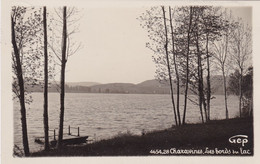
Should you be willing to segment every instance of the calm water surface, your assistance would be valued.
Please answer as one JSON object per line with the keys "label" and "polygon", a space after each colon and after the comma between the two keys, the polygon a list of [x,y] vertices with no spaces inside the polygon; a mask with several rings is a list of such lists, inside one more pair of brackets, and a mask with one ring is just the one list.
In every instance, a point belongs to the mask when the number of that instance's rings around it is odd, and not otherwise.
{"label": "calm water surface", "polygon": [[[76,127],[80,127],[80,136],[89,135],[93,140],[107,139],[122,133],[130,132],[132,134],[141,135],[142,130],[149,131],[169,128],[172,126],[174,119],[171,102],[170,95],[142,94],[109,94],[75,93],[66,93],[65,98],[65,108],[64,133],[67,133],[68,126]],[[44,148],[34,142],[35,137],[44,136],[43,129],[43,93],[31,93],[34,101],[31,104],[26,106],[27,110],[27,122],[30,151],[36,151]],[[51,129],[58,128],[59,122],[59,93],[49,93],[49,128]],[[224,95],[215,95],[216,99],[213,99],[211,103],[211,119],[225,119]],[[14,143],[22,149],[22,137],[20,115],[20,107],[18,102],[14,102]],[[201,122],[200,114],[198,106],[194,105],[189,101],[187,110],[186,119],[188,123],[194,123]],[[238,98],[234,96],[228,96],[229,105],[228,103],[230,119],[238,115]],[[71,129],[72,134],[77,134],[77,129]],[[181,109],[183,109],[183,95],[181,98]],[[52,131],[49,135],[53,135]],[[56,134],[59,132],[56,129]]]}

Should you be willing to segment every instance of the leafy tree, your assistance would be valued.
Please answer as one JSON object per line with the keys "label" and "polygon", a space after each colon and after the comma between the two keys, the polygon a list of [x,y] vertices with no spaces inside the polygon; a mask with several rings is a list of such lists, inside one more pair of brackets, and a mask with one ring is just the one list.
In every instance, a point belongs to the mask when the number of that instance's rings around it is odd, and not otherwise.
{"label": "leafy tree", "polygon": [[235,70],[235,72],[230,74],[229,79],[230,77],[229,84],[229,88],[228,88],[230,92],[238,96],[239,96],[239,83],[238,83],[240,76],[239,70]]}
{"label": "leafy tree", "polygon": [[33,8],[29,8],[17,6],[12,7],[11,20],[11,37],[13,49],[12,56],[12,66],[14,74],[15,75],[12,88],[16,98],[18,98],[20,103],[21,113],[21,119],[22,133],[24,152],[25,156],[29,156],[29,147],[27,130],[26,111],[26,103],[30,103],[32,101],[31,97],[28,97],[27,87],[31,87],[37,83],[37,77],[41,76],[39,69],[41,65],[40,58],[41,53],[40,48],[40,40],[39,33],[40,29],[41,19],[40,9],[36,10]]}
{"label": "leafy tree", "polygon": [[[176,109],[174,97],[173,81],[174,71],[172,65],[173,65],[175,56],[170,54],[174,54],[174,46],[171,42],[173,38],[173,28],[171,28],[172,24],[167,16],[169,13],[171,17],[173,15],[169,12],[167,12],[164,6],[159,7],[153,7],[148,10],[139,17],[139,19],[141,22],[141,26],[147,30],[150,41],[146,45],[149,49],[153,51],[154,55],[153,56],[153,60],[156,64],[156,68],[157,68],[156,72],[157,76],[156,77],[160,82],[164,82],[168,83],[169,82],[171,97],[172,104],[174,115],[175,124],[179,126],[181,122],[179,112],[177,106],[177,112]],[[170,46],[172,46],[172,51],[170,50]]]}
{"label": "leafy tree", "polygon": [[[173,94],[172,95],[172,101],[176,124],[180,125],[185,123],[187,103],[188,95],[188,90],[190,90],[198,96],[198,104],[200,108],[203,123],[203,112],[207,121],[209,118],[209,109],[211,96],[210,79],[210,67],[209,60],[210,56],[209,49],[209,43],[212,42],[219,37],[220,25],[220,17],[217,13],[217,9],[205,6],[176,7],[174,10],[169,6],[168,12],[163,5],[162,7],[162,14],[157,7],[153,7],[140,17],[142,23],[142,27],[147,29],[150,41],[146,46],[154,52],[153,58],[157,68],[156,72],[158,80],[165,81],[169,80],[171,92],[173,93],[173,87],[174,83],[171,81],[176,81],[177,89],[177,104],[175,105]],[[184,111],[181,124],[179,103],[180,86],[185,86],[184,97]],[[205,89],[203,81],[203,73],[206,63],[207,65],[208,78],[207,79],[207,88]],[[208,61],[205,63],[205,59]],[[204,113],[202,110],[204,107]]]}
{"label": "leafy tree", "polygon": [[[244,104],[242,106],[243,111],[241,111],[241,116],[252,116],[253,104],[253,67],[250,66],[247,70],[247,73],[243,76],[242,87],[241,85],[243,95],[242,96],[242,103],[240,104]],[[240,72],[238,69],[234,71],[236,72],[230,74],[229,79],[230,77],[229,84],[229,88],[228,88],[230,92],[240,97],[240,89],[238,81],[240,80],[241,76]]]}
{"label": "leafy tree", "polygon": [[206,119],[209,120],[210,120],[210,107],[211,95],[211,91],[210,66],[210,59],[212,56],[210,51],[211,47],[211,44],[209,43],[213,43],[220,38],[221,34],[221,32],[223,29],[223,20],[220,12],[219,12],[221,8],[217,7],[208,6],[204,8],[202,8],[203,12],[202,17],[202,25],[205,38],[205,45],[206,61],[207,79],[206,96],[207,112]]}
{"label": "leafy tree", "polygon": [[244,100],[243,98],[244,102],[243,109],[244,113],[243,111],[244,116],[252,116],[253,114],[253,67],[249,67],[246,74],[243,79],[243,84],[242,89],[243,87]]}
{"label": "leafy tree", "polygon": [[[225,8],[208,6],[185,6],[166,9],[166,7],[162,6],[162,12],[159,7],[153,7],[141,16],[140,15],[141,26],[147,30],[150,41],[145,45],[154,52],[153,59],[156,64],[156,77],[161,81],[169,81],[170,84],[171,96],[176,125],[185,124],[186,111],[188,99],[199,107],[202,122],[210,120],[210,105],[212,97],[211,80],[211,68],[213,64],[218,64],[218,70],[221,72],[224,79],[224,86],[226,113],[226,118],[228,118],[226,80],[227,56],[233,53],[230,51],[238,47],[233,43],[240,39],[233,38],[234,34],[238,35],[235,31],[235,27],[237,27],[227,13],[221,11]],[[179,101],[180,87],[181,86],[185,87],[184,94],[184,106],[182,123],[180,117]],[[174,82],[176,82],[177,87],[177,105],[175,102],[173,94],[174,90]],[[195,96],[188,94],[192,92]]]}
{"label": "leafy tree", "polygon": [[[178,62],[174,64],[178,65],[178,75],[176,73],[176,78],[178,76],[180,83],[179,85],[185,87],[184,94],[184,108],[183,113],[182,124],[185,124],[186,112],[187,107],[188,93],[190,81],[192,64],[191,53],[192,37],[192,33],[194,26],[193,19],[194,21],[194,7],[192,6],[188,7],[184,6],[185,7],[179,7],[174,10],[176,11],[174,20],[176,28],[175,29],[175,42],[174,40],[175,48],[175,55]],[[178,87],[178,83],[177,81],[177,85]]]}

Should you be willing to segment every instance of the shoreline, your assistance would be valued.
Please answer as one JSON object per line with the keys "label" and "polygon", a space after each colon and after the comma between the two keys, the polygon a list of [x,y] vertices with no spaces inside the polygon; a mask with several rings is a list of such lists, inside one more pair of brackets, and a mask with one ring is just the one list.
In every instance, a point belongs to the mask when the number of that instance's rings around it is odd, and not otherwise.
{"label": "shoreline", "polygon": [[[195,155],[232,156],[251,156],[254,154],[253,147],[254,143],[253,132],[253,118],[233,118],[235,119],[221,120],[213,120],[207,123],[201,124],[202,123],[194,124],[187,124],[180,127],[175,127],[163,130],[153,131],[141,136],[137,136],[129,134],[124,134],[110,139],[102,140],[97,142],[84,145],[78,145],[66,146],[61,150],[53,149],[48,152],[42,151],[31,153],[31,157],[56,156],[143,156],[166,155]],[[230,138],[238,135],[247,136],[247,138],[242,140],[248,141],[244,143],[235,142],[241,140]]]}

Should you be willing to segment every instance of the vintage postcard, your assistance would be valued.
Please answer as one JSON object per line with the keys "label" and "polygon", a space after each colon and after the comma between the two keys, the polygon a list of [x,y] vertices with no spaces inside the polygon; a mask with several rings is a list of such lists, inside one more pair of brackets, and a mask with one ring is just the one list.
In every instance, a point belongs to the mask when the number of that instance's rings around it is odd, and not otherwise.
{"label": "vintage postcard", "polygon": [[28,0],[16,1],[2,1],[1,14],[1,70],[2,152],[2,163],[8,163],[49,162],[49,161],[69,163],[74,162],[95,163],[114,162],[140,163],[206,162],[217,163],[221,162],[256,163],[259,153],[257,142],[259,123],[257,95],[258,96],[258,63],[259,24],[258,19],[260,2],[254,1],[103,1],[36,1]]}

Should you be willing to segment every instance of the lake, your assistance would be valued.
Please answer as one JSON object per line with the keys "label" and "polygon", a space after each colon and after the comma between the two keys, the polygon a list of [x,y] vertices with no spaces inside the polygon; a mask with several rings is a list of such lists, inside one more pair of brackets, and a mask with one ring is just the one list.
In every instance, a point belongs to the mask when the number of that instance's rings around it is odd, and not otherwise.
{"label": "lake", "polygon": [[[80,127],[80,135],[87,135],[96,141],[98,140],[110,138],[125,133],[129,133],[137,135],[141,135],[143,129],[147,132],[149,131],[165,129],[171,127],[174,123],[174,118],[170,96],[171,95],[147,94],[105,94],[83,93],[66,93],[65,98],[65,108],[64,129],[64,133],[68,133],[68,126],[76,127]],[[37,151],[44,148],[34,142],[35,137],[44,136],[43,127],[43,93],[32,93],[33,101],[31,104],[26,106],[27,110],[27,122],[28,132],[30,151]],[[58,128],[59,122],[59,93],[49,93],[49,128],[51,129]],[[18,102],[14,100],[14,144],[22,148],[22,140],[20,107]],[[224,95],[215,95],[216,98],[211,101],[211,119],[225,119]],[[199,107],[188,101],[187,112],[186,117],[187,123],[196,123],[201,122]],[[238,116],[238,98],[232,95],[228,97],[228,105],[230,118]],[[181,113],[182,115],[183,103],[183,96],[181,96]],[[71,129],[72,134],[77,134],[77,129]],[[49,135],[54,135],[51,131]],[[58,130],[56,130],[56,135],[58,134]]]}

